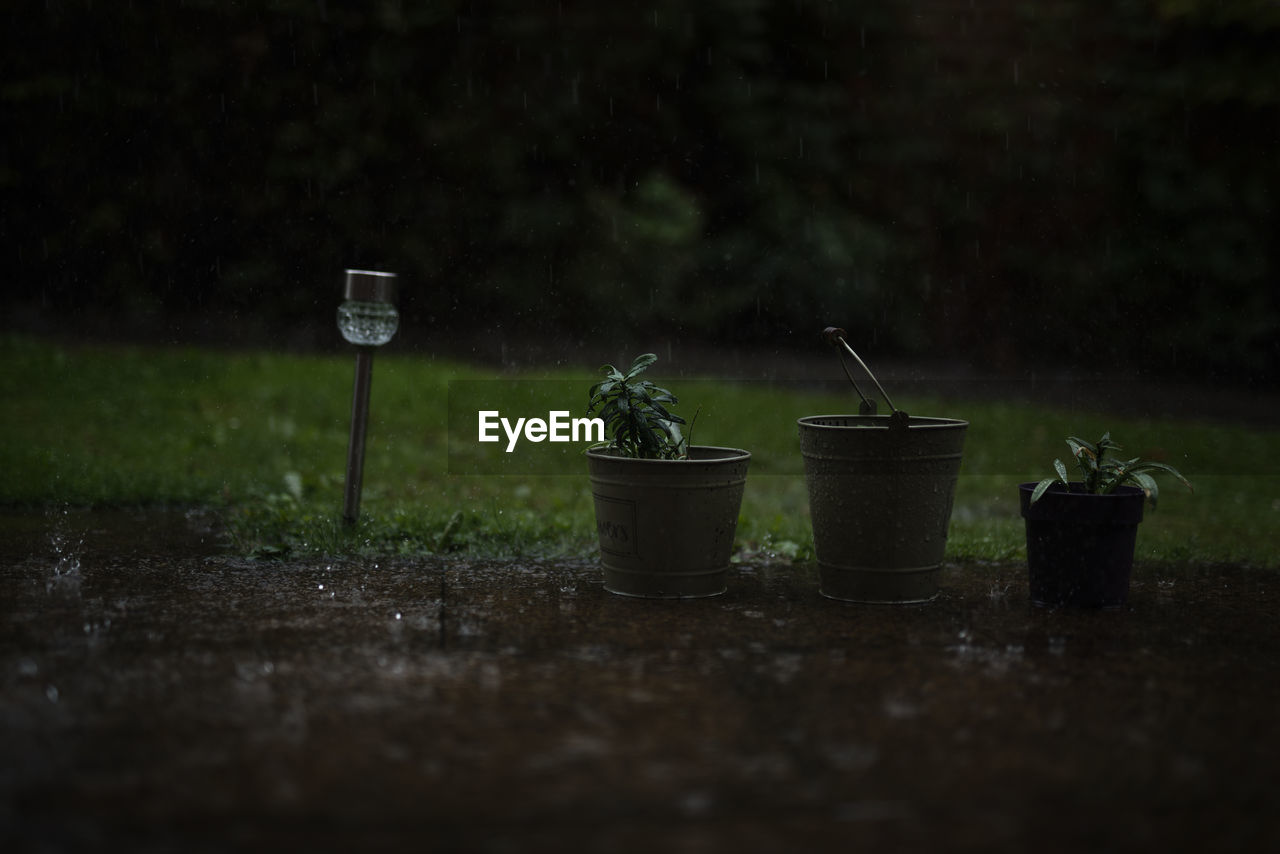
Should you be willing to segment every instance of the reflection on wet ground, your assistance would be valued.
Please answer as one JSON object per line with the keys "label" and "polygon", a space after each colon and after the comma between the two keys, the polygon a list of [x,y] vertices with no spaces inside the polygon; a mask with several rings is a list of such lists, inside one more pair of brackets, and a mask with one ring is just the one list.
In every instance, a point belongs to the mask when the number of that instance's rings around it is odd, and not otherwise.
{"label": "reflection on wet ground", "polygon": [[1138,566],[1130,606],[1116,613],[1051,612],[1030,607],[1022,565],[948,565],[937,601],[909,607],[852,606],[820,599],[812,566],[740,564],[722,598],[681,602],[629,600],[604,593],[595,562],[499,562],[415,559],[257,563],[225,556],[206,517],[174,514],[58,515],[0,520],[0,824],[4,851],[95,848],[211,850],[285,845],[332,849],[691,851],[841,849],[874,844],[921,850],[1273,850],[1280,837],[1275,770],[1280,755],[1276,570],[1202,566]]}

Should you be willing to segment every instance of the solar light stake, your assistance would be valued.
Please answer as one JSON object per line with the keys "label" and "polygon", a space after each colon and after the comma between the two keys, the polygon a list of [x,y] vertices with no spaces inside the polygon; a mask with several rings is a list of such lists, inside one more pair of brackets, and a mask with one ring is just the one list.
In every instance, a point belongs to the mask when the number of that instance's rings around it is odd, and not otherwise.
{"label": "solar light stake", "polygon": [[373,347],[362,346],[357,349],[350,433],[344,494],[343,519],[346,524],[353,524],[357,521],[362,487],[362,480],[373,353]]}
{"label": "solar light stake", "polygon": [[351,424],[344,494],[343,521],[350,526],[358,520],[361,493],[373,356],[374,349],[388,342],[398,329],[398,314],[396,306],[396,274],[381,272],[348,269],[346,273],[343,301],[337,312],[338,326],[345,340],[357,346]]}

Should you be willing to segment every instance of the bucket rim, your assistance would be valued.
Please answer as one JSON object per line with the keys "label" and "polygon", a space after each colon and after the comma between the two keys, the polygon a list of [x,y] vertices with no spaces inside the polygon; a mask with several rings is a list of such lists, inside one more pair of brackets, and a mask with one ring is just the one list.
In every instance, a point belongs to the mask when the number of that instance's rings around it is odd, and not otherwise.
{"label": "bucket rim", "polygon": [[[817,430],[843,431],[848,430],[890,430],[892,416],[888,414],[865,415],[845,414],[806,415],[796,420],[799,427]],[[968,420],[933,416],[923,416],[911,415],[907,425],[909,430],[930,430],[951,429],[970,426]],[[817,423],[823,419],[850,419],[860,423],[839,425]]]}

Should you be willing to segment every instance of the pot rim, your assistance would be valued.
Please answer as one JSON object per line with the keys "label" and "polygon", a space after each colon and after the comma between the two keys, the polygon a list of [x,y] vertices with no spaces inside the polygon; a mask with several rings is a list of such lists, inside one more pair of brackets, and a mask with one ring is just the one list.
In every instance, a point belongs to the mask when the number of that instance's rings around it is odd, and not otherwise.
{"label": "pot rim", "polygon": [[[1147,494],[1141,489],[1131,486],[1119,486],[1114,493],[1097,494],[1080,491],[1068,491],[1059,487],[1046,492],[1039,502],[1032,504],[1030,498],[1038,482],[1019,483],[1019,514],[1030,522],[1136,525],[1142,521]],[[1072,481],[1076,487],[1082,486],[1080,481]]]}
{"label": "pot rim", "polygon": [[713,452],[712,456],[671,460],[631,458],[611,451],[605,447],[593,447],[586,449],[585,455],[599,459],[623,462],[629,464],[655,466],[666,466],[688,464],[698,464],[750,460],[751,453],[742,449],[721,446],[691,445],[690,452],[698,451]]}
{"label": "pot rim", "polygon": [[[862,415],[848,414],[805,415],[796,421],[801,428],[820,430],[844,431],[851,430],[890,430],[891,414]],[[909,415],[908,430],[929,430],[952,429],[970,425],[967,420],[942,417]],[[871,423],[860,423],[839,425],[816,423],[821,419],[849,419]]]}
{"label": "pot rim", "polygon": [[[1118,486],[1114,492],[1105,494],[1091,493],[1083,491],[1083,481],[1069,481],[1069,491],[1062,490],[1060,482],[1050,487],[1046,494],[1052,494],[1058,496],[1086,499],[1131,499],[1136,494],[1146,497],[1145,491],[1137,487],[1126,485]],[[1019,483],[1019,491],[1032,493],[1040,481],[1032,481]]]}

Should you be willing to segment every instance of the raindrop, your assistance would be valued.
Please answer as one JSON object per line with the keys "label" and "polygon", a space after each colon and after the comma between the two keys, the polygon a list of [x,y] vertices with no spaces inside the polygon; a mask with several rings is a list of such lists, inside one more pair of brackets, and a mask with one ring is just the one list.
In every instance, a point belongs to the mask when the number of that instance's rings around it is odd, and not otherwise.
{"label": "raindrop", "polygon": [[713,804],[712,796],[708,793],[704,791],[696,791],[687,793],[680,798],[680,807],[687,815],[700,815],[708,812]]}

